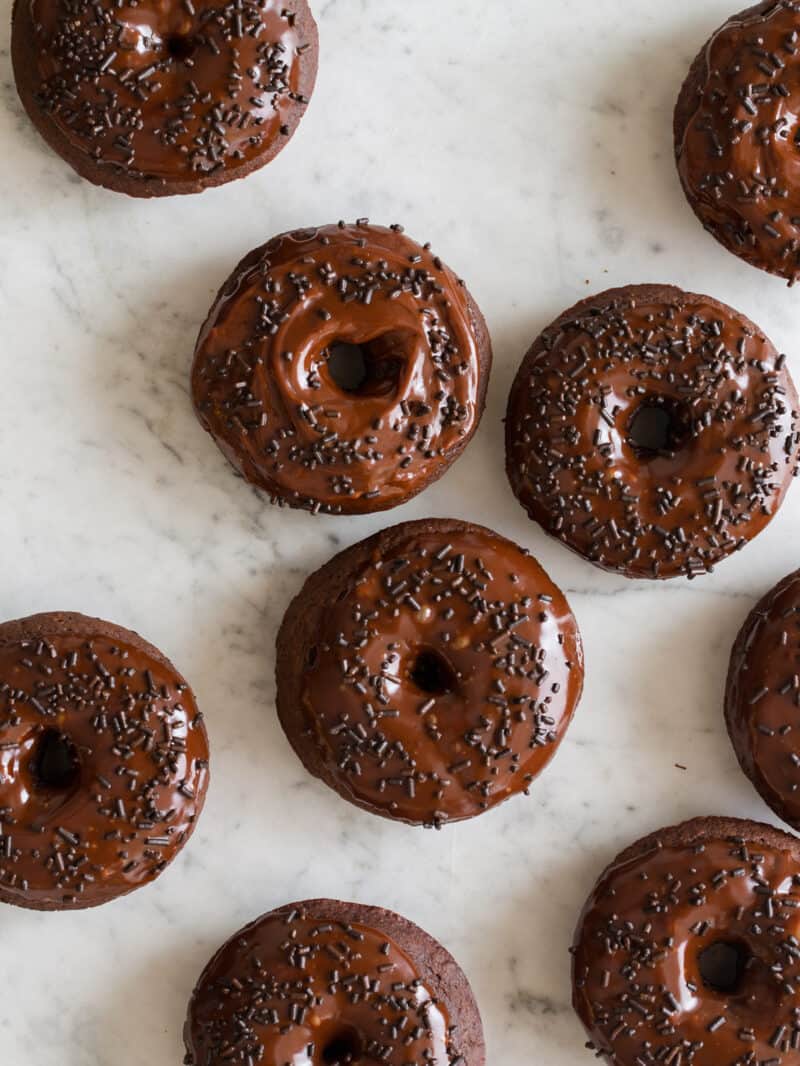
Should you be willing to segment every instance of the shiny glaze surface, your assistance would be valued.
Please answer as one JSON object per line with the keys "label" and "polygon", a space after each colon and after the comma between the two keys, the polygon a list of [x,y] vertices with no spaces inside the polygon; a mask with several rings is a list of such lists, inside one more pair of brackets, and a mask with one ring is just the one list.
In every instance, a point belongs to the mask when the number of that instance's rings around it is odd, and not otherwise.
{"label": "shiny glaze surface", "polygon": [[[200,979],[191,1002],[185,1033],[188,1066],[211,1066],[218,1063],[259,1063],[263,1066],[346,1066],[347,1062],[372,1062],[395,1066],[419,1063],[428,1066],[454,1066],[465,1061],[457,1050],[444,1007],[434,999],[409,956],[383,932],[356,922],[336,920],[300,905],[267,914],[236,934],[214,957]],[[355,1059],[339,1057],[333,1049],[350,1047],[360,1052]]]}
{"label": "shiny glaze surface", "polygon": [[[355,801],[372,810],[417,824],[436,825],[471,817],[526,789],[552,758],[570,722],[583,688],[583,657],[579,631],[565,598],[530,554],[489,530],[452,523],[445,530],[428,531],[429,522],[413,523],[392,544],[375,539],[369,559],[345,575],[334,603],[328,603],[306,656],[300,695],[310,734],[328,771]],[[446,684],[433,686],[416,676],[421,653],[442,664]]]}
{"label": "shiny glaze surface", "polygon": [[[590,1035],[594,1048],[616,1066],[761,1066],[795,1066],[800,1060],[800,871],[792,838],[786,837],[787,851],[728,839],[707,839],[694,845],[654,847],[646,853],[610,867],[587,904],[578,929],[574,956],[575,1006]],[[704,980],[700,959],[706,950],[721,943],[738,945],[750,958],[738,982],[725,992],[711,987]]]}
{"label": "shiny glaze surface", "polygon": [[[531,516],[549,532],[595,564],[637,578],[693,577],[706,571],[758,534],[775,515],[796,471],[800,443],[797,394],[786,365],[767,338],[744,317],[708,298],[665,287],[638,286],[601,294],[570,311],[542,334],[526,357],[512,389],[507,418],[507,469],[514,491]],[[632,437],[634,419],[644,407],[669,412],[671,434],[667,447],[654,451],[639,448]]]}
{"label": "shiny glaze surface", "polygon": [[[482,412],[486,384],[466,289],[432,252],[404,236],[400,227],[386,228],[360,223],[283,234],[246,258],[221,293],[198,340],[192,379],[195,405],[200,420],[244,478],[294,506],[330,513],[378,510],[397,505],[446,469],[475,431]],[[347,392],[336,383],[328,368],[329,350],[336,342],[367,346],[372,373],[361,392]]]}
{"label": "shiny glaze surface", "polygon": [[[141,647],[98,632],[96,636],[66,634],[60,624],[50,636],[45,615],[15,624],[22,628],[9,639],[7,625],[0,628],[0,900],[46,909],[84,907],[102,903],[155,879],[186,842],[201,811],[208,781],[208,741],[191,690],[158,654],[152,655]],[[45,783],[37,769],[45,736],[64,738],[74,753],[78,772],[64,784]]]}
{"label": "shiny glaze surface", "polygon": [[729,249],[754,265],[795,282],[800,274],[800,158],[797,145],[798,118],[800,111],[800,4],[793,2],[767,3],[731,20],[713,36],[705,51],[704,89],[678,148],[678,164],[682,182],[705,226]]}
{"label": "shiny glaze surface", "polygon": [[316,36],[305,40],[297,25],[314,26],[304,0],[233,0],[228,4],[205,0],[142,0],[117,4],[106,0],[19,0],[29,4],[37,67],[36,102],[72,148],[100,165],[134,179],[154,179],[160,183],[185,182],[240,168],[262,156],[278,138],[287,138],[297,110],[303,108],[313,86],[316,68]]}
{"label": "shiny glaze surface", "polygon": [[800,669],[800,576],[800,572],[788,576],[761,601],[746,622],[733,649],[726,693],[726,716],[729,730],[742,766],[766,801],[778,815],[796,828],[800,827]]}

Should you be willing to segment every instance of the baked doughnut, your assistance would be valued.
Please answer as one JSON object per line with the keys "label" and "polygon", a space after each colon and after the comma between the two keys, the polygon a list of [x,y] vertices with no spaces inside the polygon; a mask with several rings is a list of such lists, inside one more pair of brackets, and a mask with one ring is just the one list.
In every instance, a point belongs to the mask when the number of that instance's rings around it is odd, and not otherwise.
{"label": "baked doughnut", "polygon": [[0,624],[0,901],[40,910],[60,910],[90,907],[110,901],[154,880],[185,845],[202,810],[208,779],[208,738],[191,690],[168,660],[137,634],[110,623],[72,613],[49,613]]}
{"label": "baked doughnut", "polygon": [[800,183],[796,175],[797,136],[795,117],[800,107],[800,3],[768,0],[731,17],[705,45],[692,66],[679,96],[674,119],[675,148],[680,176],[689,203],[707,231],[733,253],[754,266],[796,282],[800,272]]}
{"label": "baked doughnut", "polygon": [[467,979],[451,955],[428,934],[401,916],[379,908],[330,900],[313,900],[285,906],[260,918],[233,936],[214,956],[203,973],[191,998],[185,1030],[186,1066],[211,1066],[218,1063],[258,1063],[262,1066],[335,1066],[371,1062],[394,1066],[485,1066],[485,1050],[480,1015]]}
{"label": "baked doughnut", "polygon": [[96,184],[137,197],[192,193],[242,177],[269,162],[285,146],[301,119],[315,84],[318,55],[317,29],[306,0],[118,0],[14,0],[11,52],[18,91],[27,113],[47,143],[83,177]]}
{"label": "baked doughnut", "polygon": [[445,472],[473,436],[482,414],[491,362],[491,347],[484,319],[462,282],[432,253],[403,235],[402,227],[381,228],[362,220],[354,225],[329,226],[283,234],[248,255],[232,274],[218,296],[197,342],[191,388],[199,420],[242,476],[278,502],[323,513],[361,513],[384,510],[405,502]]}
{"label": "baked doughnut", "polygon": [[772,810],[796,829],[800,829],[800,672],[800,571],[788,576],[766,595],[751,613],[740,632],[733,649],[727,683],[725,706],[727,726],[741,767]]}
{"label": "baked doughnut", "polygon": [[622,853],[603,874],[580,919],[573,951],[574,1005],[591,1038],[591,1048],[617,1066],[797,1066],[800,1041],[800,841],[767,825],[731,819],[703,818],[651,835]]}
{"label": "baked doughnut", "polygon": [[437,827],[477,815],[527,788],[554,756],[580,699],[583,682],[583,653],[578,627],[564,596],[528,552],[488,529],[461,521],[428,519],[394,526],[345,550],[312,575],[288,609],[277,639],[277,710],[286,735],[307,769],[351,802],[368,811],[405,822]]}
{"label": "baked doughnut", "polygon": [[693,577],[703,573],[756,536],[774,517],[796,472],[800,450],[797,394],[784,359],[752,321],[718,301],[665,285],[639,285],[615,289],[581,301],[544,331],[526,355],[511,391],[506,422],[507,469],[512,488],[531,517],[570,548],[602,568],[634,578]]}

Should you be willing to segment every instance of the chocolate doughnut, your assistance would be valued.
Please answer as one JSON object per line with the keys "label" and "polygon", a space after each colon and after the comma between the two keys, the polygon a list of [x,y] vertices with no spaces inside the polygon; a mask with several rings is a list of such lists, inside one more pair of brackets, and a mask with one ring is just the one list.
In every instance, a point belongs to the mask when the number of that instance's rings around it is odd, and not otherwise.
{"label": "chocolate doughnut", "polygon": [[38,910],[65,910],[96,906],[137,889],[158,877],[187,841],[202,809],[208,781],[208,743],[205,728],[188,685],[164,656],[136,634],[113,624],[73,613],[49,613],[0,624],[0,901]]}
{"label": "chocolate doughnut", "polygon": [[306,0],[234,0],[216,3],[208,0],[14,0],[11,52],[18,91],[27,113],[47,143],[83,177],[96,184],[134,196],[145,197],[197,192],[245,176],[270,161],[288,142],[303,115],[315,83],[318,54],[317,29]]}
{"label": "chocolate doughnut", "polygon": [[797,1066],[800,1052],[800,841],[769,826],[741,820],[703,818],[651,835],[622,853],[603,874],[580,919],[573,951],[574,1006],[591,1037],[590,1048],[616,1066]]}
{"label": "chocolate doughnut", "polygon": [[690,204],[706,230],[733,253],[754,266],[795,282],[800,275],[800,183],[796,177],[797,133],[795,117],[800,107],[800,3],[768,0],[731,17],[710,39],[692,65],[677,102],[674,123],[675,148],[680,178]]}
{"label": "chocolate doughnut", "polygon": [[433,938],[406,919],[385,909],[330,900],[314,900],[284,906],[258,919],[237,933],[217,952],[204,971],[191,999],[184,1034],[187,1066],[211,1066],[218,1063],[258,1063],[262,1066],[343,1066],[366,1062],[397,1066],[485,1066],[485,1050],[480,1015],[467,979],[451,955]]}
{"label": "chocolate doughnut", "polygon": [[510,395],[506,425],[507,471],[513,490],[533,520],[592,563],[635,579],[700,575],[754,538],[774,517],[797,470],[800,441],[797,394],[785,361],[752,321],[718,301],[664,285],[640,285],[611,290],[582,301],[561,316],[537,339],[523,361]]}
{"label": "chocolate doughnut", "polygon": [[286,735],[307,769],[346,799],[367,811],[410,823],[437,827],[477,815],[527,788],[554,756],[580,699],[583,682],[583,653],[578,627],[564,596],[528,552],[488,529],[461,521],[428,519],[394,526],[340,553],[309,578],[287,612],[277,639],[277,710]]}
{"label": "chocolate doughnut", "polygon": [[482,414],[491,363],[491,347],[485,321],[462,282],[428,249],[403,236],[402,227],[381,228],[362,220],[354,225],[341,224],[283,234],[251,253],[237,267],[219,294],[197,342],[191,388],[199,420],[243,477],[281,503],[322,513],[362,513],[384,510],[406,502],[447,470],[473,436]]}
{"label": "chocolate doughnut", "polygon": [[800,575],[799,571],[788,576],[766,595],[753,610],[739,633],[732,653],[726,689],[725,710],[728,730],[741,766],[767,804],[785,821],[800,830],[800,680]]}

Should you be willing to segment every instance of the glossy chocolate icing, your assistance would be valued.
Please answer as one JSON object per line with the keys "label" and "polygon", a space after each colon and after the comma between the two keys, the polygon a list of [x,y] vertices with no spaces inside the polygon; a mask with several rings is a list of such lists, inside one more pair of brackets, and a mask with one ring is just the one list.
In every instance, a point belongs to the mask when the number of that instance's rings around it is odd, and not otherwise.
{"label": "glossy chocolate icing", "polygon": [[192,692],[163,656],[132,633],[97,620],[64,614],[38,616],[0,626],[0,900],[41,909],[81,908],[103,903],[155,879],[186,842],[202,809],[208,778],[208,742]]}
{"label": "glossy chocolate icing", "polygon": [[[568,727],[582,691],[583,661],[580,634],[566,599],[535,560],[515,544],[484,528],[453,521],[425,521],[401,525],[349,550],[353,560],[337,556],[327,567],[333,583],[314,574],[306,589],[321,581],[316,601],[301,593],[293,609],[306,618],[305,659],[295,693],[278,688],[281,720],[296,697],[305,727],[300,743],[313,744],[322,775],[350,800],[373,812],[415,824],[436,825],[472,817],[525,790],[551,760]],[[278,646],[295,639],[290,613]]]}
{"label": "glossy chocolate icing", "polygon": [[[672,839],[662,847],[654,837],[638,855],[636,846],[604,874],[581,916],[574,951],[575,1007],[590,1034],[593,1048],[617,1066],[795,1066],[800,1060],[800,879],[797,844],[791,837],[765,829],[785,842],[785,850],[748,837],[747,823],[719,823],[742,828],[742,836],[716,837],[712,819],[708,832],[700,821],[671,832]],[[709,951],[729,953],[738,961],[724,970],[708,969]]]}
{"label": "glossy chocolate icing", "polygon": [[726,693],[726,717],[729,731],[742,767],[765,800],[776,813],[795,828],[800,828],[800,678],[800,571],[788,576],[766,595],[750,615],[739,635],[732,653]]}
{"label": "glossy chocolate icing", "polygon": [[117,4],[107,0],[17,0],[30,6],[16,17],[25,16],[31,41],[35,70],[18,71],[18,78],[33,79],[33,96],[44,120],[51,122],[70,150],[111,171],[108,184],[122,179],[162,185],[165,193],[175,184],[238,176],[265,155],[274,155],[273,145],[289,138],[313,88],[316,69],[316,31],[305,0],[230,0],[131,0]]}
{"label": "glossy chocolate icing", "polygon": [[373,909],[313,900],[267,914],[238,933],[214,956],[200,979],[191,1002],[185,1032],[188,1066],[210,1066],[217,1063],[259,1063],[263,1066],[344,1066],[348,1063],[374,1062],[394,1066],[425,1062],[425,1066],[470,1066],[461,1055],[445,1007],[422,978],[416,964],[386,932],[357,921],[343,920],[339,910],[362,911],[367,918]]}
{"label": "glossy chocolate icing", "polygon": [[[554,536],[597,565],[638,579],[700,575],[756,536],[775,515],[796,472],[800,443],[797,393],[783,358],[752,322],[716,301],[666,286],[632,286],[585,300],[546,330],[526,356],[511,392],[507,421],[507,469],[513,489],[531,516]],[[655,411],[668,422],[667,438],[660,450],[641,448],[635,438],[635,421],[643,410]]]}
{"label": "glossy chocolate icing", "polygon": [[[199,419],[244,478],[291,505],[328,513],[356,513],[385,509],[403,502],[446,469],[472,436],[482,413],[488,373],[476,334],[476,312],[463,285],[435,255],[404,236],[400,227],[382,228],[362,222],[283,234],[244,259],[218,297],[198,340],[192,378],[193,395]],[[363,346],[371,372],[360,391],[348,392],[337,384],[327,366],[331,349],[339,343]]]}
{"label": "glossy chocolate icing", "polygon": [[[800,156],[798,152],[798,115],[800,108],[800,3],[782,1],[761,4],[731,19],[710,39],[697,66],[697,99],[679,103],[679,109],[696,107],[684,128],[676,129],[679,173],[687,195],[705,227],[730,250],[753,265],[795,281],[800,275]],[[691,74],[685,94],[693,90],[695,79]]]}

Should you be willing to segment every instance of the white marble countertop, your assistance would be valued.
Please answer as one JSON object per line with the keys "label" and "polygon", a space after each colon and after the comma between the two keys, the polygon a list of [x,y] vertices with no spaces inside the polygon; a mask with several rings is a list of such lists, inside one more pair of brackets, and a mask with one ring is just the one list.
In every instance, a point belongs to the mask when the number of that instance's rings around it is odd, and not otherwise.
{"label": "white marble countertop", "polygon": [[[491,1066],[589,1066],[582,1031],[570,1008],[568,949],[578,910],[602,866],[636,835],[699,813],[771,817],[737,767],[721,719],[722,686],[731,642],[753,600],[798,563],[799,486],[767,533],[710,577],[655,586],[604,575],[543,536],[516,505],[503,474],[501,421],[512,376],[532,336],[579,296],[619,283],[667,281],[720,297],[759,321],[800,375],[800,305],[785,285],[740,263],[704,234],[683,199],[671,157],[671,108],[689,62],[705,38],[731,11],[732,0],[671,0],[667,5],[631,0],[504,0],[315,0],[322,38],[321,80],[306,119],[290,148],[260,174],[198,197],[141,203],[83,183],[41,143],[16,102],[8,55],[8,0],[3,0],[0,243],[0,362],[0,615],[9,618],[51,608],[95,613],[136,629],[163,648],[188,677],[206,714],[213,747],[213,780],[204,817],[187,851],[155,885],[91,913],[43,914],[0,908],[0,1062],[24,1066],[178,1066],[185,1003],[201,967],[221,941],[248,919],[290,899],[326,894],[388,906],[411,917],[448,945],[468,971],[483,1011]],[[570,596],[587,644],[587,690],[576,721],[551,769],[535,784],[532,797],[440,834],[413,830],[359,812],[310,779],[290,750],[273,713],[273,639],[283,611],[305,575],[336,549],[396,520],[450,514],[487,523],[531,548]],[[401,221],[463,274],[490,321],[497,362],[481,433],[449,475],[406,508],[375,518],[321,519],[271,508],[233,475],[191,411],[186,378],[196,333],[218,285],[244,251],[285,228],[367,215],[377,222]]]}

